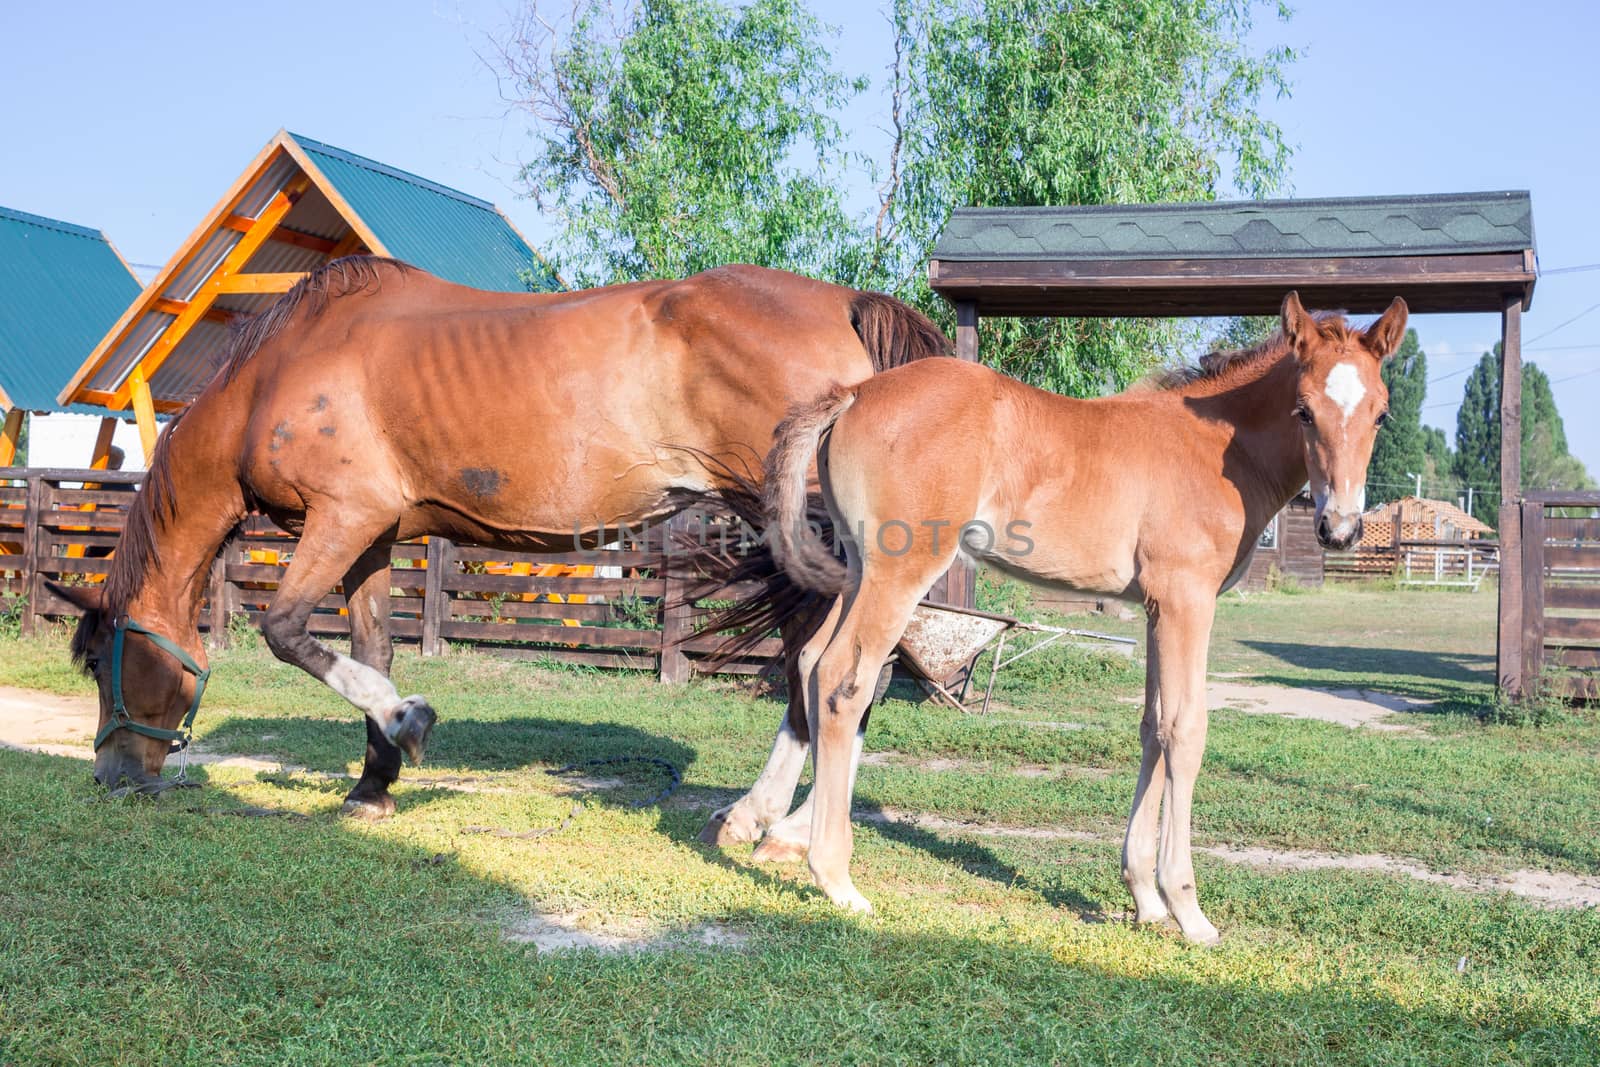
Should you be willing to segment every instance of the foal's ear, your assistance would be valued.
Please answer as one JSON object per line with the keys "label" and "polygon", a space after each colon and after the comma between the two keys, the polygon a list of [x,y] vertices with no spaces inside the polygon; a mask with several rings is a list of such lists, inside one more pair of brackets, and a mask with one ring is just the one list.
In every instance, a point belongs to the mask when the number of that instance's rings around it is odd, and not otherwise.
{"label": "foal's ear", "polygon": [[100,585],[93,586],[79,585],[65,585],[48,580],[44,583],[51,593],[67,601],[85,613],[98,613],[104,610],[104,587]]}
{"label": "foal's ear", "polygon": [[1385,360],[1394,354],[1403,340],[1408,319],[1408,306],[1402,298],[1396,297],[1384,314],[1362,334],[1362,344],[1380,361]]}
{"label": "foal's ear", "polygon": [[1281,331],[1292,348],[1296,348],[1301,341],[1316,332],[1317,328],[1314,320],[1302,305],[1297,291],[1290,291],[1284,298],[1281,308]]}

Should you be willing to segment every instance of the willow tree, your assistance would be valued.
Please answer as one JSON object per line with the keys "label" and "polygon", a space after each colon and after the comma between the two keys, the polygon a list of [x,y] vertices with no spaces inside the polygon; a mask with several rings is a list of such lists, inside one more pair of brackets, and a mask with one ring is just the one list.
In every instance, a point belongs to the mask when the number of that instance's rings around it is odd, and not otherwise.
{"label": "willow tree", "polygon": [[[556,248],[570,273],[583,282],[680,275],[716,263],[742,259],[894,292],[949,322],[950,311],[927,287],[924,268],[937,237],[955,206],[1067,205],[1213,199],[1231,186],[1253,197],[1281,187],[1289,155],[1281,133],[1258,109],[1263,93],[1284,91],[1289,49],[1254,50],[1248,42],[1256,0],[890,0],[890,51],[869,66],[887,70],[888,148],[866,159],[873,138],[852,137],[837,118],[868,81],[834,62],[836,36],[796,0],[582,0],[557,20],[526,4],[497,56],[507,95],[533,119],[534,150],[522,182],[559,227]],[[986,326],[983,358],[1008,373],[1059,391],[1090,395],[1125,383],[1197,336],[1170,323],[1039,320]],[[846,197],[864,173],[877,197]],[[846,207],[865,198],[876,202],[863,213]]]}

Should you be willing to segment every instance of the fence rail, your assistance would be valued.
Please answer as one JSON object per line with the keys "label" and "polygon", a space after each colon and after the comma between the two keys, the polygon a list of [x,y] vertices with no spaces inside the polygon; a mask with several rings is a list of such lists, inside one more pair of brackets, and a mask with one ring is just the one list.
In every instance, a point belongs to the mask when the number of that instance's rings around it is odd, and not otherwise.
{"label": "fence rail", "polygon": [[[1518,510],[1521,528],[1521,584],[1516,590],[1502,590],[1501,611],[1520,621],[1520,674],[1505,679],[1511,692],[1526,695],[1534,691],[1551,667],[1550,679],[1570,697],[1600,699],[1600,520],[1591,516],[1600,508],[1600,492],[1527,492]],[[1573,517],[1560,512],[1587,509],[1590,516]],[[1502,675],[1507,673],[1502,649]]]}
{"label": "fence rail", "polygon": [[[707,669],[717,638],[694,635],[689,579],[667,567],[667,531],[658,525],[627,547],[552,554],[511,552],[433,538],[396,544],[391,551],[388,614],[392,635],[431,656],[451,645],[467,645],[502,655],[654,671],[665,681],[680,681]],[[45,581],[102,582],[142,473],[0,467],[0,609],[20,610],[22,631],[30,634],[44,621],[77,617],[79,609],[50,591]],[[299,543],[264,517],[247,518],[213,566],[200,623],[214,644],[225,644],[232,619],[260,622]],[[349,635],[344,592],[336,587],[323,599],[310,621],[311,632],[323,636]],[[718,668],[723,673],[756,674],[782,649],[780,641],[768,637],[746,656]],[[733,587],[715,593],[724,599],[744,591]]]}

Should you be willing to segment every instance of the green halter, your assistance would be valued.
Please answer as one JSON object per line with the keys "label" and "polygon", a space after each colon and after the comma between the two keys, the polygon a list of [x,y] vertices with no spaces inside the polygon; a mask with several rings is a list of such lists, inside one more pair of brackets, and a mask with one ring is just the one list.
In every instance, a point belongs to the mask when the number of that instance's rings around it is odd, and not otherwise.
{"label": "green halter", "polygon": [[[209,668],[203,669],[176,643],[142,626],[126,616],[115,624],[111,667],[112,709],[110,719],[97,733],[93,746],[96,752],[117,729],[126,729],[146,737],[174,742],[171,751],[185,754],[192,738],[192,724],[198,712],[210,672]],[[122,669],[125,635],[130,631],[143,634],[154,644],[174,657],[186,671],[196,677],[193,701],[178,730],[163,729],[134,721],[127,711],[123,694]]]}

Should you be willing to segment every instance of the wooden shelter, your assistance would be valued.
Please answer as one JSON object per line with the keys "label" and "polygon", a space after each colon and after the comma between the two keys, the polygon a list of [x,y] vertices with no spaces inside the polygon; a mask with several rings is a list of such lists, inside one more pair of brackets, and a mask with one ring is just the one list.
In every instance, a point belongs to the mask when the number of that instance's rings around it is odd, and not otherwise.
{"label": "wooden shelter", "polygon": [[1492,536],[1495,531],[1453,503],[1411,496],[1370,509],[1363,517],[1362,546],[1387,546],[1397,540],[1432,540],[1465,541]]}
{"label": "wooden shelter", "polygon": [[87,403],[137,414],[147,457],[154,445],[156,413],[181,410],[208,380],[233,320],[260,312],[308,272],[335,258],[365,252],[399,258],[459,284],[504,291],[559,288],[554,272],[492,204],[394,167],[282,130],[272,138],[89,355],[57,397],[60,403]]}
{"label": "wooden shelter", "polygon": [[[1524,191],[1411,196],[1076,207],[971,208],[954,211],[927,267],[931,287],[956,306],[958,356],[978,359],[980,319],[985,316],[1192,317],[1276,314],[1286,291],[1296,288],[1308,307],[1341,308],[1356,314],[1380,313],[1396,295],[1404,297],[1413,312],[1492,312],[1500,315],[1503,341],[1501,368],[1502,465],[1501,514],[1502,563],[1498,641],[1500,685],[1510,693],[1522,694],[1522,607],[1519,544],[1521,381],[1521,315],[1530,305],[1537,274],[1531,197]],[[972,603],[974,578],[970,570],[954,568],[933,592],[954,603]]]}
{"label": "wooden shelter", "polygon": [[1249,567],[1239,587],[1246,591],[1265,590],[1287,579],[1304,588],[1319,588],[1324,584],[1326,553],[1316,538],[1314,526],[1315,506],[1308,493],[1300,493],[1276,514],[1260,536]]}
{"label": "wooden shelter", "polygon": [[139,282],[117,250],[101,231],[0,206],[0,408],[5,414],[0,436],[0,468],[13,463],[25,413],[65,413],[99,415],[103,419],[91,466],[105,468],[116,417],[102,406],[58,402],[57,393],[107,329],[139,293]]}

